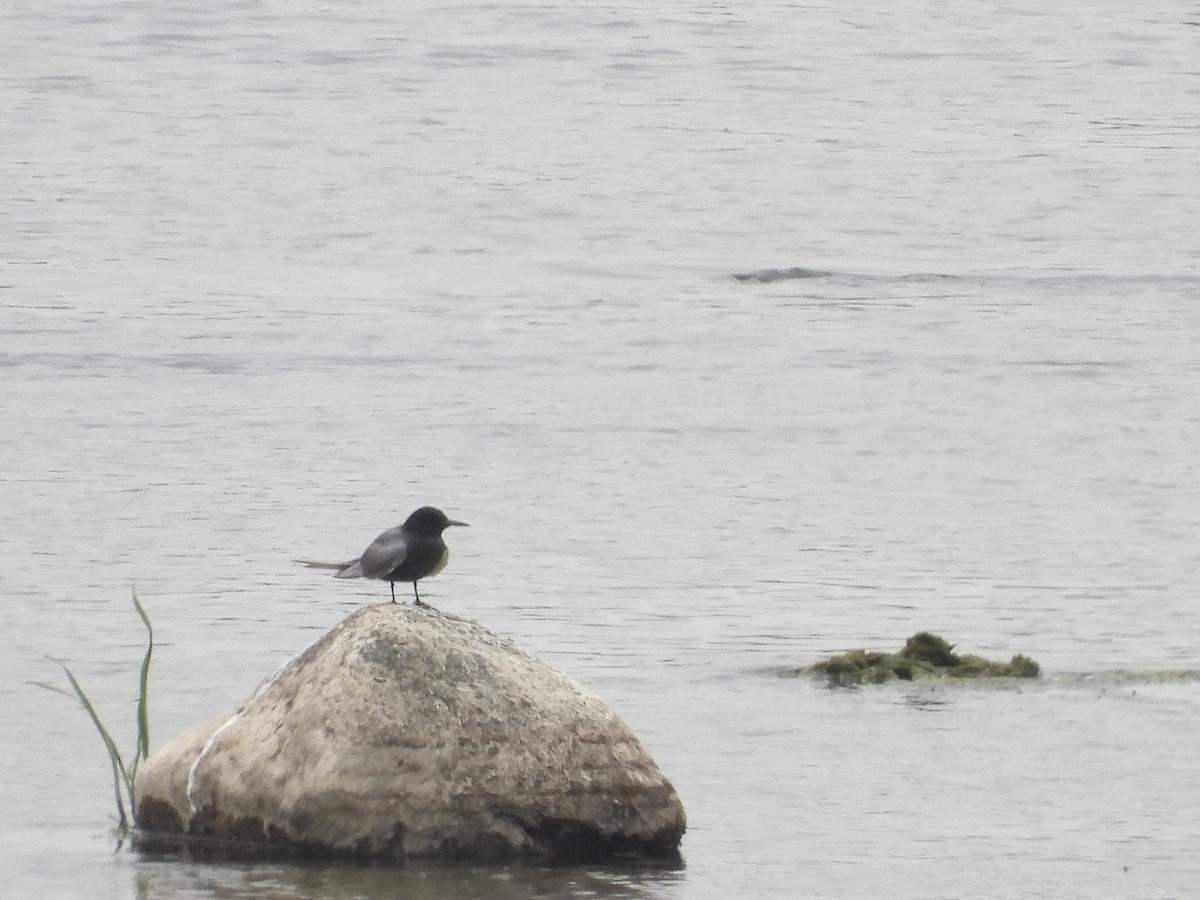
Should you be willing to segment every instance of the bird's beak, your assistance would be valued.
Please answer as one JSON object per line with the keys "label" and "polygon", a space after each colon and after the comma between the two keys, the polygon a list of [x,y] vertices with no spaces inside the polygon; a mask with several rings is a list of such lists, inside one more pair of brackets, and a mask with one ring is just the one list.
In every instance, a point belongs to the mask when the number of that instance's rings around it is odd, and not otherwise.
{"label": "bird's beak", "polygon": [[468,523],[457,521],[451,520],[446,523],[450,526],[454,526],[469,527]]}

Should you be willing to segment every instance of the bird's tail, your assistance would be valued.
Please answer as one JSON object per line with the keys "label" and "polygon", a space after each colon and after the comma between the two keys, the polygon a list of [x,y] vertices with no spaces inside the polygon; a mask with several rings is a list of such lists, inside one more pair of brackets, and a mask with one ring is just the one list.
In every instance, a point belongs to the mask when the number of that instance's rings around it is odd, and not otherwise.
{"label": "bird's tail", "polygon": [[348,562],[334,563],[306,560],[294,560],[298,563],[310,568],[335,570],[335,577],[346,578],[363,577],[362,568],[359,560],[353,560]]}

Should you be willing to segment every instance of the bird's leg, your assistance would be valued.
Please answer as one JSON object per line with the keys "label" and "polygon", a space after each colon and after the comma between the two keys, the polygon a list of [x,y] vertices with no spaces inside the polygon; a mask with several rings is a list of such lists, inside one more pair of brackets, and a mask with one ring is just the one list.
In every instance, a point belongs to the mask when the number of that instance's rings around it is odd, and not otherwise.
{"label": "bird's leg", "polygon": [[415,599],[414,605],[419,606],[428,606],[420,599],[419,594],[417,587],[417,582],[415,579],[413,582],[414,595]]}
{"label": "bird's leg", "polygon": [[396,604],[395,591],[395,587],[394,589],[395,582],[390,582],[391,594],[391,602]]}

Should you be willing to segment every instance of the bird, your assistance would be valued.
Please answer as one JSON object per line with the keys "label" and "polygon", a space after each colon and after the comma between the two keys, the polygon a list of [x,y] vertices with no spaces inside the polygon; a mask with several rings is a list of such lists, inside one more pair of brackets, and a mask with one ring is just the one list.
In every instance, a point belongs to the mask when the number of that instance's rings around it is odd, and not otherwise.
{"label": "bird", "polygon": [[465,522],[451,520],[443,511],[431,506],[423,506],[412,513],[403,524],[384,531],[369,545],[359,558],[343,563],[327,563],[308,560],[296,560],[307,567],[335,570],[336,578],[371,578],[390,582],[392,602],[396,603],[395,586],[396,581],[412,582],[416,606],[428,606],[420,599],[417,582],[421,579],[435,575],[447,565],[449,551],[442,538],[443,531],[450,526],[468,526]]}

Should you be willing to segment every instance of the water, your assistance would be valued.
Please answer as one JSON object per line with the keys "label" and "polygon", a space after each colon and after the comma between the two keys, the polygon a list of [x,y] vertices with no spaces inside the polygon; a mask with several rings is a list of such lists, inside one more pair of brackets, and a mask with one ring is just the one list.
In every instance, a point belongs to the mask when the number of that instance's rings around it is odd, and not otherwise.
{"label": "water", "polygon": [[[9,5],[0,34],[2,129],[0,583],[11,617],[1,658],[5,759],[0,798],[0,893],[44,897],[838,897],[1185,897],[1198,881],[1200,693],[1195,677],[1123,678],[1113,673],[1199,669],[1200,445],[1200,96],[1196,88],[1200,8],[1183,4],[737,4],[566,5],[88,2]],[[293,557],[348,558],[422,502],[473,524],[451,535],[451,566],[426,586],[430,602],[509,636],[612,701],[677,785],[690,817],[680,871],[212,866],[111,852],[112,801],[101,747],[76,708],[28,682],[61,679],[51,658],[67,661],[127,740],[142,638],[128,594],[135,583],[160,632],[152,686],[154,743],[230,709],[272,669],[386,587],[335,581],[291,564]],[[853,646],[891,648],[928,627],[983,655],[1032,654],[1050,675],[1038,687],[833,691],[775,673]],[[803,277],[732,277],[798,267]]]}

